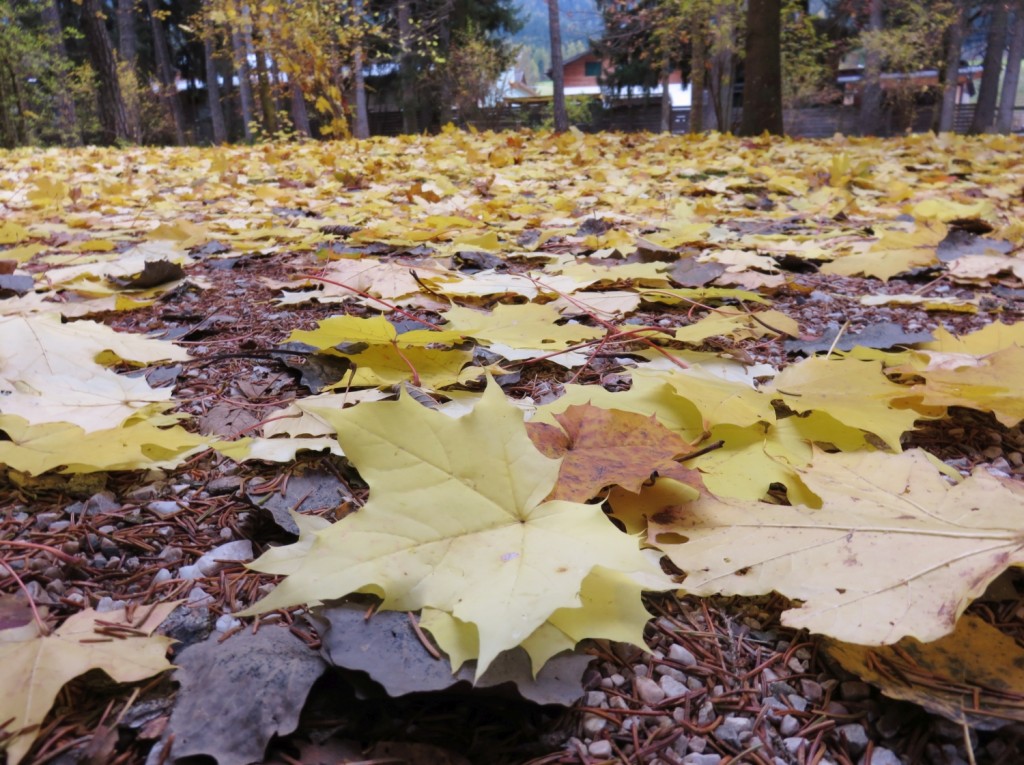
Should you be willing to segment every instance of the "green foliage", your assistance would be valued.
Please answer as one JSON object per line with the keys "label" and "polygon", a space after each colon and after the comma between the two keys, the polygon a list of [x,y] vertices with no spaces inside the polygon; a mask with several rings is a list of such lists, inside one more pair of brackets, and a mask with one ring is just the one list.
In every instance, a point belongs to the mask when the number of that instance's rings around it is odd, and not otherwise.
{"label": "green foliage", "polygon": [[804,3],[799,0],[785,0],[783,11],[783,22],[781,46],[783,77],[783,102],[786,107],[791,108],[830,99],[835,87],[831,85],[832,71],[827,58],[835,45],[816,26],[812,17],[804,11]]}
{"label": "green foliage", "polygon": [[[59,82],[74,69],[70,64],[55,57],[52,48],[52,41],[35,5],[7,0],[0,0],[0,146],[10,147],[36,143],[47,137],[56,121],[53,117],[54,94],[63,87]],[[87,71],[78,71],[75,85],[80,89],[87,89],[91,80]]]}

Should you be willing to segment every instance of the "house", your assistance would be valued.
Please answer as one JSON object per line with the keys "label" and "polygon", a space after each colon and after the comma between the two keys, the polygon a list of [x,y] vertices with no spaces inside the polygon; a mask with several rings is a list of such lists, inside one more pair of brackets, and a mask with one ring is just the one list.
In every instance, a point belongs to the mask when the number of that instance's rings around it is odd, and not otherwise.
{"label": "house", "polygon": [[[661,96],[661,85],[647,90],[637,87],[614,90],[600,84],[602,72],[610,70],[612,64],[589,48],[582,53],[565,60],[563,66],[565,93],[567,97],[589,96],[602,99],[606,104],[621,104],[640,99],[657,101]],[[689,107],[691,103],[690,85],[683,85],[679,71],[673,71],[669,80],[669,93],[673,107]],[[504,101],[511,104],[533,102],[551,99],[551,86],[549,82],[541,82],[533,86],[534,94],[521,95],[511,91]]]}

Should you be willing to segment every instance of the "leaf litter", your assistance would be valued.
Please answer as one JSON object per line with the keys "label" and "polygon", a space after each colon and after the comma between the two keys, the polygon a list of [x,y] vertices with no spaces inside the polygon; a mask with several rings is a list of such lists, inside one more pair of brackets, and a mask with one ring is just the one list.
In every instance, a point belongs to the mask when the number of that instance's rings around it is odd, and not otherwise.
{"label": "leaf litter", "polygon": [[[321,145],[220,150],[161,167],[144,149],[108,153],[110,168],[141,168],[138,193],[126,198],[71,162],[46,167],[46,189],[18,196],[15,185],[0,185],[7,250],[39,292],[0,299],[0,316],[85,328],[84,316],[125,333],[175,339],[166,356],[93,356],[52,375],[26,373],[27,356],[3,357],[0,376],[18,396],[41,389],[40,407],[0,408],[9,499],[4,500],[5,592],[26,594],[61,621],[87,607],[191,600],[172,620],[178,655],[216,626],[226,646],[247,625],[235,615],[275,592],[275,579],[232,561],[210,562],[191,580],[195,561],[232,538],[256,541],[287,582],[317,561],[321,535],[388,507],[388,534],[411,522],[402,503],[430,487],[418,477],[391,484],[388,454],[423,421],[473,422],[488,374],[510,399],[544,428],[556,428],[568,405],[597,408],[579,427],[603,431],[602,418],[633,413],[636,436],[663,427],[676,445],[625,471],[613,445],[584,447],[593,476],[570,492],[579,508],[609,506],[633,535],[650,526],[682,538],[687,527],[663,528],[666,518],[715,502],[748,504],[752,512],[831,512],[836,487],[821,488],[832,450],[890,472],[902,449],[922,446],[964,475],[983,463],[1018,487],[1023,450],[1014,380],[1019,250],[1013,140],[918,137],[859,145],[624,136],[447,134],[415,139],[422,153],[398,161],[398,144],[376,139],[366,145],[388,163],[353,155],[343,179]],[[423,608],[417,641],[440,643],[454,667],[521,641],[537,666],[589,637],[592,666],[575,731],[528,712],[499,721],[536,732],[531,747],[472,753],[478,761],[582,762],[609,755],[636,762],[710,752],[726,756],[856,759],[860,754],[844,718],[873,700],[823,663],[816,638],[777,624],[778,615],[801,607],[773,596],[699,599],[640,593],[658,587],[597,567],[577,582],[574,601],[553,601],[527,619],[541,626],[520,637],[492,604],[459,605],[487,544],[466,557],[466,574],[428,564],[411,593],[391,592],[396,572],[354,579],[340,589],[373,591],[398,608]],[[513,456],[480,456],[444,437],[415,458],[446,462],[452,448],[464,451],[458,481],[474,495],[507,472]],[[166,713],[136,725],[131,710],[168,692],[148,685],[142,699],[112,692],[129,756],[140,759],[166,731]],[[334,440],[336,422],[368,422],[375,407],[404,406],[405,428],[382,440],[372,463],[354,434]],[[105,724],[58,706],[29,757],[42,758],[71,738],[64,719],[97,736]],[[927,720],[894,729],[868,714],[864,723],[876,747],[907,751]],[[184,370],[159,394],[138,387],[130,362],[152,363],[174,359]],[[347,488],[327,507],[288,482],[311,472]],[[1019,637],[1005,588],[1002,601],[981,600],[970,612]],[[753,716],[729,694],[763,683],[791,684],[796,696],[755,694],[763,712]],[[311,653],[321,646],[321,631],[281,611],[261,618],[259,634],[283,618]],[[856,153],[869,170],[855,187],[834,172],[836,152]],[[199,173],[204,193],[151,204],[163,183],[188,187]],[[943,187],[916,183],[922,166],[956,162]],[[397,383],[418,386],[417,400],[375,404],[365,393],[390,395]],[[492,168],[486,158],[505,140],[524,161]],[[944,340],[987,326],[1005,329],[962,348]],[[916,618],[954,628],[949,613],[920,602]],[[441,494],[425,507],[455,510],[447,524],[473,514]],[[68,515],[69,503],[103,491],[116,498]],[[276,497],[276,524],[252,507],[252,496]],[[289,598],[302,605],[343,594],[334,586]],[[310,723],[282,743],[298,753],[318,726]],[[306,711],[321,709],[331,694],[314,685]],[[657,558],[632,538],[637,570]],[[980,754],[1007,747],[1006,737],[976,742]],[[531,560],[522,549],[503,549],[501,564]],[[359,748],[388,741],[353,727]],[[248,169],[244,177],[224,170],[226,154]],[[316,358],[319,380],[293,372]],[[481,423],[478,445],[503,431]],[[40,358],[63,352],[59,341],[44,343]],[[303,403],[326,386],[337,399]],[[545,726],[561,732],[544,754]],[[247,696],[253,688],[236,682],[227,695]],[[797,569],[798,583],[814,583],[816,572]],[[981,592],[979,579],[952,611]],[[457,704],[450,723],[467,728]],[[495,176],[483,195],[475,178]],[[388,706],[398,720],[412,708]],[[343,332],[318,335],[341,320]]]}

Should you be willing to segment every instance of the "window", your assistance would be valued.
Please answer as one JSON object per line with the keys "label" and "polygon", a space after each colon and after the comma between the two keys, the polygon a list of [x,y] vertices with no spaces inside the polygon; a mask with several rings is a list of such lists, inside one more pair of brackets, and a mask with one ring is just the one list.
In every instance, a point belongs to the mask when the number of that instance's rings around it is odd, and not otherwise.
{"label": "window", "polygon": [[601,62],[597,61],[589,61],[585,63],[585,68],[584,73],[586,77],[599,77],[601,73]]}

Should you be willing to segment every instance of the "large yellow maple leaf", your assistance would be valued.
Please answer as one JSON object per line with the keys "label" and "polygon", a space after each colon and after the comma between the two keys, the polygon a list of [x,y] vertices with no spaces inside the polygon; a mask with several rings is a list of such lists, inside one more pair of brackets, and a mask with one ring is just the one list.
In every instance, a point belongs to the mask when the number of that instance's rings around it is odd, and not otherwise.
{"label": "large yellow maple leaf", "polygon": [[152,404],[162,403],[170,407],[171,389],[152,389],[144,378],[132,378],[114,373],[99,363],[104,357],[144,363],[166,360],[183,360],[189,358],[187,352],[171,344],[136,335],[118,332],[90,320],[62,324],[60,314],[0,317],[0,413],[20,416],[30,423],[69,422],[88,432],[113,427]]}
{"label": "large yellow maple leaf", "polygon": [[895,455],[879,452],[817,453],[810,467],[797,469],[803,482],[823,500],[822,509],[717,499],[707,494],[685,506],[650,518],[649,539],[688,574],[682,585],[692,594],[758,595],[774,591],[803,603],[783,614],[782,623],[862,645],[891,644],[909,635],[928,643],[952,632],[960,614],[1006,567],[1024,565],[1024,534],[1021,529],[1024,489],[1019,482],[999,478],[980,468],[963,482],[951,487],[927,453],[917,450]]}
{"label": "large yellow maple leaf", "polygon": [[482,674],[499,652],[520,645],[559,609],[580,607],[582,581],[597,567],[623,572],[644,582],[661,577],[660,571],[640,550],[636,539],[617,530],[596,505],[544,500],[557,481],[560,462],[542,455],[529,439],[521,412],[508,402],[498,386],[492,383],[472,412],[457,419],[422,407],[407,395],[394,402],[367,403],[345,411],[324,410],[317,413],[334,426],[346,454],[370,486],[370,500],[361,510],[320,531],[297,558],[275,554],[265,565],[262,557],[252,565],[258,570],[289,574],[270,595],[247,612],[251,614],[345,596],[357,590],[381,595],[386,608],[400,610],[438,609],[475,628],[479,639],[478,673]]}

